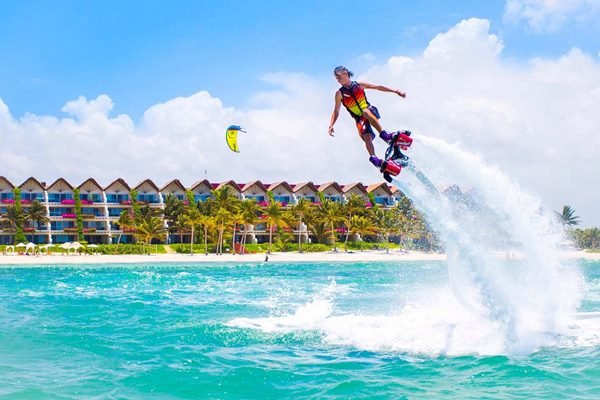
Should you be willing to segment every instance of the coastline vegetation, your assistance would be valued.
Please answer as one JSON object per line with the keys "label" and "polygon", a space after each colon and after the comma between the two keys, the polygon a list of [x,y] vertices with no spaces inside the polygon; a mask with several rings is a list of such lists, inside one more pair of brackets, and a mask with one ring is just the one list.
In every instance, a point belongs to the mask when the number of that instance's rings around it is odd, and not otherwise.
{"label": "coastline vegetation", "polygon": [[[431,251],[441,251],[436,235],[408,198],[404,197],[392,207],[384,207],[377,204],[371,195],[368,202],[356,195],[351,195],[344,204],[325,198],[321,192],[319,201],[313,202],[303,198],[291,207],[276,201],[272,192],[267,192],[268,201],[257,202],[253,199],[240,200],[225,187],[212,191],[212,197],[202,201],[195,201],[192,193],[188,191],[184,200],[172,195],[166,195],[164,209],[154,208],[142,202],[132,201],[131,209],[123,211],[115,222],[119,232],[113,238],[114,244],[100,244],[87,249],[84,238],[83,219],[80,202],[76,202],[75,212],[77,225],[73,229],[83,246],[79,252],[110,254],[186,253],[220,254],[288,252],[358,251],[381,249],[397,249]],[[13,232],[14,243],[26,242],[28,234],[37,231],[40,225],[50,222],[40,201],[34,200],[26,207],[22,207],[20,200],[8,207],[0,222],[5,231]],[[573,228],[580,222],[571,206],[564,206],[561,212],[555,212],[570,240],[577,248],[600,252],[600,228],[585,229]],[[122,243],[123,233],[132,234],[133,243]],[[47,250],[53,253],[64,253],[65,249],[55,246]],[[267,239],[263,244],[256,238]],[[6,246],[0,246],[0,251],[5,251]],[[136,199],[136,193],[131,193],[132,198]]]}
{"label": "coastline vegetation", "polygon": [[[344,204],[326,198],[321,194],[320,201],[313,202],[302,199],[292,206],[275,200],[273,193],[267,192],[268,200],[259,202],[253,199],[240,200],[225,187],[212,191],[212,197],[202,201],[195,201],[192,193],[188,192],[183,200],[173,195],[166,196],[163,209],[153,208],[142,202],[132,201],[131,209],[123,211],[115,223],[119,231],[113,238],[114,244],[100,244],[92,249],[85,249],[82,224],[81,206],[76,204],[75,212],[77,224],[75,229],[79,240],[84,246],[80,251],[92,252],[102,254],[130,254],[165,253],[169,252],[213,254],[300,251],[298,252],[345,251],[398,248],[431,251],[440,250],[435,233],[427,226],[422,216],[412,205],[408,198],[404,198],[393,207],[384,207],[377,204],[372,196],[367,203],[364,198],[352,194]],[[4,228],[15,232],[14,243],[27,242],[26,233],[36,231],[40,224],[48,222],[35,203],[24,210],[17,201],[15,206],[8,206],[3,221]],[[122,244],[123,232],[132,234],[134,243]],[[53,246],[48,251],[58,253],[65,251],[58,246]],[[131,193],[132,199],[136,198],[135,193]],[[258,243],[266,238],[265,243]]]}

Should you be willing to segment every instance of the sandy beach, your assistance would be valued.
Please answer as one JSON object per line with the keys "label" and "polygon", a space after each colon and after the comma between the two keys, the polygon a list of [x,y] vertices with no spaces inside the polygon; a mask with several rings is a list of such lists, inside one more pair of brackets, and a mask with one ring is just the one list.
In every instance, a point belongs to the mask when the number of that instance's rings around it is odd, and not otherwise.
{"label": "sandy beach", "polygon": [[[255,254],[234,255],[230,254],[219,255],[211,254],[207,255],[201,254],[163,254],[141,255],[38,255],[34,256],[24,255],[0,255],[0,265],[49,265],[84,264],[126,264],[149,263],[208,263],[223,262],[238,263],[242,262],[255,263],[264,262],[267,255],[263,253]],[[401,252],[397,250],[390,250],[388,254],[384,250],[374,251],[362,251],[345,252],[341,250],[337,252],[302,253],[294,252],[279,253],[275,252],[268,255],[268,262],[350,262],[405,261],[433,261],[446,260],[446,254],[419,252]],[[600,253],[589,253],[581,251],[573,251],[571,252],[564,252],[560,255],[565,258],[577,259],[600,260]],[[498,253],[497,257],[504,257],[505,255]]]}

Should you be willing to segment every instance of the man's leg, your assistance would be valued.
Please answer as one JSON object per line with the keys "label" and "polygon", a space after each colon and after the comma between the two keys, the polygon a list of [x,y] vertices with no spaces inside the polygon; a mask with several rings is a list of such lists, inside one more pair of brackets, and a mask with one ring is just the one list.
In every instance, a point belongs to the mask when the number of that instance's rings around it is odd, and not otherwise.
{"label": "man's leg", "polygon": [[393,134],[388,132],[383,129],[379,121],[378,113],[377,111],[377,115],[369,108],[363,111],[363,115],[367,120],[379,133],[379,137],[387,143],[393,138]]}
{"label": "man's leg", "polygon": [[379,169],[383,161],[376,156],[374,147],[373,143],[373,139],[375,135],[372,128],[367,120],[363,118],[357,121],[357,126],[359,135],[365,144],[366,149],[369,154],[369,161]]}
{"label": "man's leg", "polygon": [[380,123],[378,118],[373,113],[370,109],[367,109],[363,111],[363,113],[364,117],[368,120],[371,125],[377,130],[377,132],[381,133],[383,129]]}
{"label": "man's leg", "polygon": [[361,136],[365,144],[366,149],[369,154],[369,156],[371,156],[375,155],[375,151],[373,143],[371,134],[369,133],[365,133]]}

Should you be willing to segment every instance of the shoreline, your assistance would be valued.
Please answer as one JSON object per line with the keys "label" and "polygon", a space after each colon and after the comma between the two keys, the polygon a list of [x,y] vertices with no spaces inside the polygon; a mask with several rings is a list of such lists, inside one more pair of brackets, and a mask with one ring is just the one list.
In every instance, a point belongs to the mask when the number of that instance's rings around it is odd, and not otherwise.
{"label": "shoreline", "polygon": [[[130,264],[161,263],[196,263],[200,264],[209,263],[263,263],[268,255],[268,262],[353,262],[428,261],[445,261],[447,257],[442,253],[429,253],[412,251],[406,252],[394,250],[387,253],[383,250],[376,250],[345,252],[341,250],[337,252],[328,252],[306,253],[290,252],[280,253],[276,252],[269,254],[263,253],[236,255],[230,254],[218,255],[212,254],[206,255],[201,253],[192,255],[186,254],[119,255],[79,255],[75,254],[69,255],[0,255],[0,266],[29,265],[48,265],[97,264]],[[582,251],[561,252],[561,258],[572,259],[600,260],[600,253],[587,253]],[[497,257],[506,258],[503,253],[498,253]]]}

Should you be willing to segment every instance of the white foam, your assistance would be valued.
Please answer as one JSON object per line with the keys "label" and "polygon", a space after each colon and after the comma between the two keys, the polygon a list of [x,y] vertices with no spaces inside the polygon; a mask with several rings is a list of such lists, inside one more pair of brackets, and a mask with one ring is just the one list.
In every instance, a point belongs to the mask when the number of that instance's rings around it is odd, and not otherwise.
{"label": "white foam", "polygon": [[[413,158],[432,184],[416,173],[404,172],[395,183],[426,216],[445,244],[448,256],[449,284],[442,288],[425,288],[423,293],[415,294],[398,310],[387,314],[367,315],[336,311],[334,304],[334,291],[326,295],[320,294],[291,313],[263,318],[236,318],[229,325],[274,333],[302,330],[313,330],[321,332],[326,343],[351,346],[371,350],[386,350],[435,355],[492,354],[530,353],[543,346],[590,345],[600,342],[600,318],[574,319],[583,291],[583,278],[576,267],[562,264],[557,251],[564,240],[561,229],[551,212],[545,210],[540,200],[528,194],[497,168],[486,165],[481,158],[440,140],[417,135]],[[475,209],[454,204],[438,193],[435,187],[443,182],[458,183],[464,188],[475,188],[479,207]],[[521,254],[518,260],[498,260],[498,251]]]}
{"label": "white foam", "polygon": [[[580,273],[574,268],[564,268],[557,251],[564,240],[560,227],[551,212],[545,211],[540,200],[526,193],[497,168],[486,165],[479,156],[466,152],[458,146],[421,135],[417,147],[421,151],[414,158],[430,180],[437,184],[442,181],[461,184],[462,188],[474,188],[479,208],[470,208],[452,203],[424,184],[417,174],[405,174],[396,183],[427,216],[433,226],[439,233],[446,247],[451,285],[458,300],[479,317],[500,322],[508,345],[508,352],[529,352],[547,343],[547,338],[562,331],[580,303],[583,283]],[[494,252],[513,248],[519,250],[524,257],[511,267],[505,262],[499,262]]]}
{"label": "white foam", "polygon": [[[484,355],[515,354],[515,347],[506,331],[503,321],[482,317],[464,308],[453,295],[450,287],[435,288],[431,287],[414,296],[414,300],[393,313],[368,315],[336,311],[334,298],[324,298],[319,294],[289,314],[259,318],[235,318],[226,325],[233,327],[258,330],[268,334],[286,334],[309,331],[321,333],[324,342],[330,345],[351,346],[362,350],[407,353],[434,357],[439,355],[458,356],[473,354]],[[596,313],[579,313],[571,316],[568,326],[559,334],[543,333],[538,331],[536,340],[546,346],[567,347],[591,347],[600,345],[600,315]]]}

